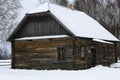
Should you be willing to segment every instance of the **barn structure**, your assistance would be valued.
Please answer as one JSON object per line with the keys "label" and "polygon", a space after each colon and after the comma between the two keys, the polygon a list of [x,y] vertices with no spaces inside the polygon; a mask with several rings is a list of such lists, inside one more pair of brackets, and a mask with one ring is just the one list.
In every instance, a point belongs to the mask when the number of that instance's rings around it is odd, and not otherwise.
{"label": "barn structure", "polygon": [[100,64],[105,65],[109,65],[117,61],[117,56],[115,46],[116,41],[120,41],[115,37],[96,21],[92,18],[83,12],[63,7],[58,5],[52,4],[44,3],[37,8],[27,13],[23,19],[17,27],[13,32],[8,39],[12,44],[12,68],[36,69],[64,69],[73,70],[87,68]]}

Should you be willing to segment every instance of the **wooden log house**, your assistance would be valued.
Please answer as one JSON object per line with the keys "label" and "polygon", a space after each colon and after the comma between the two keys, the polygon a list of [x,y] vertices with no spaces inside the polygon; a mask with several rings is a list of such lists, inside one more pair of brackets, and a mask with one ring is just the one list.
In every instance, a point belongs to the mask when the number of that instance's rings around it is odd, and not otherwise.
{"label": "wooden log house", "polygon": [[12,68],[27,69],[61,69],[74,70],[88,68],[95,66],[99,64],[104,65],[109,65],[117,61],[117,56],[115,46],[115,41],[120,41],[109,32],[105,29],[96,21],[83,12],[75,10],[73,10],[60,6],[53,4],[43,3],[45,4],[41,5],[37,8],[28,13],[27,13],[23,19],[8,39],[12,44]]}

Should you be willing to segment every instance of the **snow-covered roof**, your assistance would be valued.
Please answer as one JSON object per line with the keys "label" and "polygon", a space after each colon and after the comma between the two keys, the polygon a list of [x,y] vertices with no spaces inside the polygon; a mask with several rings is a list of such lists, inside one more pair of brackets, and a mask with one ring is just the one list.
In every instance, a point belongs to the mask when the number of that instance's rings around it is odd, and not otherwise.
{"label": "snow-covered roof", "polygon": [[83,12],[75,10],[74,10],[67,8],[66,8],[58,5],[45,3],[39,6],[39,7],[35,9],[30,11],[28,14],[31,14],[45,12],[50,11],[50,13],[56,17],[60,22],[64,24],[67,29],[72,32],[75,36],[80,37],[92,38],[104,40],[113,41],[120,41],[108,31],[95,20]]}
{"label": "snow-covered roof", "polygon": [[43,39],[47,39],[51,38],[49,39],[57,38],[61,38],[70,37],[67,35],[53,35],[49,36],[41,36],[29,37],[18,38],[15,40],[32,40]]}

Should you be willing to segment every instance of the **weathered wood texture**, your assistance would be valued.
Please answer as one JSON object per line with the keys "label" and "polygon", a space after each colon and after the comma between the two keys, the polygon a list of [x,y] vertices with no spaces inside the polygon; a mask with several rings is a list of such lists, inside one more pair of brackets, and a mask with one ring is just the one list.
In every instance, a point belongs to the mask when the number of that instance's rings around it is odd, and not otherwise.
{"label": "weathered wood texture", "polygon": [[[48,13],[50,12],[45,12],[47,13],[43,13],[39,14],[39,13],[28,15],[27,16],[22,22],[11,36],[11,37],[8,39],[12,41],[12,68],[16,68],[37,69],[70,69],[70,70],[74,69],[78,69],[89,68],[89,67],[97,65],[97,64],[108,65],[116,61],[116,53],[115,49],[114,44],[108,44],[96,42],[92,41],[92,39],[82,38],[75,37],[71,32],[64,27],[64,24],[62,24],[51,14]],[[14,39],[18,38],[26,37],[41,36],[60,35],[65,35],[63,34],[67,35],[72,36],[67,38],[51,39],[34,40],[22,41],[24,40],[18,41]],[[59,54],[61,59],[63,55],[63,60],[59,60]],[[63,50],[60,54],[59,50]],[[63,54],[63,52],[64,53],[64,57]],[[60,48],[62,49],[57,49]]]}
{"label": "weathered wood texture", "polygon": [[17,38],[25,37],[40,36],[55,35],[60,35],[69,34],[63,27],[62,28],[60,24],[57,23],[59,22],[57,22],[49,15],[44,15],[46,16],[38,17],[33,17],[35,18],[30,17],[29,20],[28,18],[25,24],[22,25],[24,26],[20,28],[14,37],[14,39]]}
{"label": "weathered wood texture", "polygon": [[[68,38],[64,39],[58,39],[48,40],[50,39],[44,40],[28,41],[15,41],[13,45],[13,62],[14,60],[13,64],[13,68],[25,68],[42,69],[59,69],[57,68],[64,69],[70,69],[72,65],[73,60],[73,56],[72,52],[73,53],[72,38]],[[66,47],[67,51],[66,52],[66,57],[65,55],[66,59],[63,61],[61,61],[57,60],[57,47],[61,47],[62,46]]]}
{"label": "weathered wood texture", "polygon": [[[86,39],[77,39],[76,42],[76,46],[75,50],[76,50],[75,56],[73,56],[74,51],[73,48],[73,39],[71,38],[67,38],[63,39],[58,39],[48,40],[50,39],[44,40],[27,41],[15,41],[13,45],[13,62],[14,60],[13,64],[13,68],[25,68],[42,69],[79,69],[86,68],[90,67],[90,53],[88,52],[90,49],[90,45],[91,41]],[[57,53],[57,48],[63,46],[66,48],[65,59],[66,60],[58,60],[57,57],[58,56]],[[86,47],[86,55],[85,53],[86,57],[84,59],[80,57],[80,53],[79,51],[80,45],[85,45]]]}
{"label": "weathered wood texture", "polygon": [[109,65],[112,63],[116,62],[116,54],[115,56],[116,53],[114,45],[115,46],[114,44],[109,44],[97,43],[95,47],[96,47],[96,62],[97,64],[106,65],[108,66]]}
{"label": "weathered wood texture", "polygon": [[[89,39],[83,39],[77,38],[76,41],[76,49],[75,60],[75,64],[74,62],[75,69],[79,69],[88,68],[91,66],[90,63],[90,57],[91,59],[90,54],[90,50],[91,40]],[[81,46],[84,46],[85,48],[85,57],[82,57],[80,56],[81,52],[80,50]]]}
{"label": "weathered wood texture", "polygon": [[[92,41],[93,40],[87,39],[82,39],[78,38],[74,39],[69,37],[70,38],[52,39],[35,40],[31,41],[14,41],[12,45],[13,59],[12,57],[13,61],[12,68],[16,68],[39,69],[67,69],[71,70],[76,69],[80,69],[89,68],[89,67],[97,65],[97,64],[108,65],[114,62],[115,62],[115,54],[114,45],[106,44],[95,42],[94,41],[94,45]],[[59,47],[65,47],[66,50],[65,55],[65,60],[58,60],[58,53],[57,48]],[[84,46],[85,48],[85,57],[81,57],[80,54],[81,54],[80,50],[81,46]],[[94,57],[93,54],[91,50],[91,46],[92,48],[94,46],[96,51]],[[73,47],[75,44],[75,50]]]}

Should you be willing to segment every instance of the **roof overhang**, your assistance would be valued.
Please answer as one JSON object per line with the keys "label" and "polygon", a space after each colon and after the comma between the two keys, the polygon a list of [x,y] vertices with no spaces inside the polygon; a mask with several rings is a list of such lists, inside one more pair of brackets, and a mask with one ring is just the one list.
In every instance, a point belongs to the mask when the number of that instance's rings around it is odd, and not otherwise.
{"label": "roof overhang", "polygon": [[38,40],[45,39],[49,39],[62,38],[66,38],[70,36],[66,35],[51,35],[49,36],[41,36],[29,37],[17,38],[18,39],[14,39],[18,41],[25,40]]}
{"label": "roof overhang", "polygon": [[93,39],[93,41],[102,43],[111,44],[115,44],[113,43],[108,41],[97,39]]}
{"label": "roof overhang", "polygon": [[[41,5],[36,9],[29,12],[21,22],[20,24],[24,24],[23,23],[27,18],[31,16],[31,17],[35,15],[33,14],[37,14],[36,18],[39,15],[41,15],[41,13],[45,13],[48,12],[48,14],[49,14],[58,22],[69,32],[71,36],[73,36],[78,37],[76,36],[88,38],[94,39],[92,38],[98,39],[100,39],[96,41],[102,40],[111,41],[115,42],[120,40],[118,39],[108,31],[95,20],[83,12],[75,10],[71,10],[67,8],[60,6],[52,4],[49,4],[49,8],[47,3],[46,2],[45,4]],[[7,40],[9,41],[13,40],[11,38],[15,37],[14,36],[21,26],[22,25],[18,25],[18,29],[17,27],[12,34]]]}

